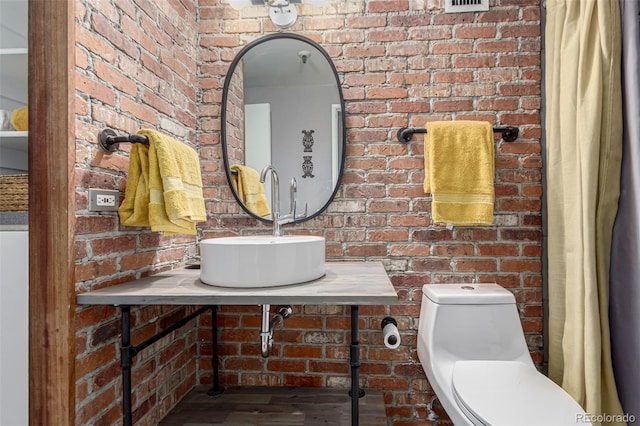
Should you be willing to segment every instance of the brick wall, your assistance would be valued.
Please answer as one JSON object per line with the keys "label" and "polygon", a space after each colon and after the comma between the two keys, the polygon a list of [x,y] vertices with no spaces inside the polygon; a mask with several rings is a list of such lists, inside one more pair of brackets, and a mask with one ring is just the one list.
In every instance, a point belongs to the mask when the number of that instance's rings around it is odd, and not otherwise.
{"label": "brick wall", "polygon": [[229,165],[241,164],[245,164],[245,135],[244,137],[245,123],[244,106],[245,102],[244,91],[244,75],[242,71],[243,63],[238,63],[237,67],[240,72],[234,74],[230,82],[227,97],[226,120],[228,124],[226,132]]}
{"label": "brick wall", "polygon": [[[76,131],[77,137],[76,190],[76,292],[84,292],[131,280],[174,267],[195,254],[195,237],[164,237],[147,229],[121,226],[116,213],[96,213],[87,211],[87,188],[103,188],[124,191],[128,167],[130,146],[123,143],[115,154],[105,154],[95,145],[98,132],[105,127],[133,134],[143,127],[158,129],[196,147],[197,94],[197,47],[196,0],[85,0],[76,2]],[[76,314],[76,425],[121,423],[120,314],[114,306],[79,307]],[[141,425],[155,425],[196,383],[196,321],[144,350],[135,359],[133,370],[134,395],[133,399],[134,421]],[[138,344],[194,309],[185,307],[147,306],[132,308],[132,342]]]}
{"label": "brick wall", "polygon": [[[361,307],[362,386],[384,390],[390,425],[424,424],[425,406],[432,394],[419,362],[415,346],[422,284],[437,282],[495,281],[511,289],[516,296],[533,358],[541,362],[541,308],[540,39],[539,0],[494,0],[488,13],[443,14],[441,0],[354,1],[320,8],[307,5],[298,8],[300,18],[291,30],[319,42],[333,58],[342,81],[347,111],[347,163],[339,193],[325,214],[301,225],[285,227],[285,232],[325,235],[329,260],[382,260],[401,299],[396,307]],[[225,74],[236,53],[249,41],[275,30],[263,8],[251,8],[239,13],[215,0],[87,0],[76,2],[76,112],[77,116],[76,213],[76,292],[90,291],[178,266],[195,254],[194,238],[181,236],[168,238],[144,229],[121,227],[116,214],[87,212],[87,188],[125,189],[129,147],[123,144],[119,152],[106,156],[96,147],[96,133],[106,127],[133,133],[141,127],[156,128],[197,147],[201,156],[209,219],[202,227],[205,237],[270,231],[241,210],[230,193],[223,170],[220,143],[220,105]],[[274,355],[265,361],[259,356],[259,307],[241,306],[222,308],[219,320],[222,359],[221,376],[223,384],[347,387],[349,320],[346,308],[330,306],[294,306],[294,315],[275,334]],[[407,145],[395,141],[395,130],[404,125],[422,126],[426,120],[475,119],[521,127],[521,138],[515,143],[497,143],[495,226],[449,230],[430,226],[430,198],[422,194],[423,152],[419,138]],[[134,418],[138,424],[155,424],[196,383],[211,383],[209,316],[201,318],[200,327],[191,324],[153,345],[136,357],[134,368]],[[111,424],[120,422],[119,313],[112,307],[77,307],[76,424]],[[149,306],[133,309],[134,343],[139,343],[193,308]],[[397,351],[384,348],[378,326],[386,314],[397,318],[404,342]]]}
{"label": "brick wall", "polygon": [[[286,232],[326,236],[329,260],[382,261],[398,293],[401,303],[393,307],[361,307],[361,384],[366,388],[384,389],[389,424],[406,426],[425,423],[425,406],[432,394],[415,350],[422,284],[448,282],[497,282],[515,293],[533,360],[541,363],[542,332],[541,252],[540,63],[540,17],[538,1],[494,0],[486,13],[444,14],[442,0],[369,0],[324,7],[298,6],[299,20],[289,31],[311,38],[327,50],[338,70],[346,101],[347,139],[346,168],[338,195],[324,214],[302,225],[284,227]],[[348,379],[349,317],[345,307],[294,306],[294,317],[287,320],[284,329],[276,331],[273,355],[267,360],[260,359],[259,338],[260,317],[257,306],[222,308],[219,320],[221,336],[221,378],[224,385],[301,386],[347,387]],[[497,143],[495,225],[448,230],[430,225],[430,198],[423,193],[423,148],[418,136],[408,145],[396,142],[395,133],[402,125],[421,126],[428,120],[486,120],[498,125],[519,125],[522,134],[516,143]],[[270,231],[241,211],[231,195],[223,173],[220,148],[220,99],[225,74],[236,53],[248,42],[276,30],[268,18],[266,8],[251,8],[238,12],[214,0],[199,1],[199,40],[201,65],[198,80],[203,100],[199,110],[198,133],[207,184],[209,221],[204,230],[205,237]],[[384,348],[378,326],[385,314],[396,317],[404,341],[397,351]],[[211,383],[210,343],[202,343],[199,349],[199,382]],[[198,340],[208,342],[211,332],[201,327]]]}

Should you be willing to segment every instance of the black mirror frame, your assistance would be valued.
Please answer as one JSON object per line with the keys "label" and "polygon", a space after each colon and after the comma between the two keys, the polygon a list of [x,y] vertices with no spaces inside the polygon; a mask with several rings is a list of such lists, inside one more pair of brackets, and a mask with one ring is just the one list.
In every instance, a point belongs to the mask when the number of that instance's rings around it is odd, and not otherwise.
{"label": "black mirror frame", "polygon": [[332,59],[328,54],[319,44],[312,40],[294,33],[275,33],[260,38],[253,41],[240,50],[233,60],[228,70],[224,81],[221,110],[221,143],[224,166],[228,184],[235,199],[244,211],[251,216],[265,223],[272,223],[271,219],[264,218],[257,215],[249,209],[239,197],[233,183],[228,156],[226,132],[227,123],[226,120],[226,110],[229,88],[233,74],[238,64],[246,53],[253,48],[263,43],[277,39],[294,39],[308,44],[317,49],[328,62],[336,80],[342,113],[341,115],[342,127],[341,135],[342,139],[341,144],[342,149],[339,169],[338,180],[332,193],[327,201],[318,211],[303,218],[297,219],[292,223],[300,223],[315,218],[324,212],[328,207],[335,197],[341,185],[346,159],[346,132],[345,105],[341,82],[339,76]]}

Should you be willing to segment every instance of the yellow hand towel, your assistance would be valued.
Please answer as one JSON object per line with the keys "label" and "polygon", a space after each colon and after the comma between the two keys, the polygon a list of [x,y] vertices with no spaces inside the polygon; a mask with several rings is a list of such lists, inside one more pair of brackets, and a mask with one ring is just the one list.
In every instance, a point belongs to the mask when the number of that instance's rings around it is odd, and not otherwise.
{"label": "yellow hand towel", "polygon": [[425,175],[424,190],[432,193],[432,220],[437,224],[464,226],[475,225],[490,225],[493,221],[495,169],[494,162],[494,149],[493,129],[489,122],[457,121],[455,122],[430,122],[426,124],[427,132],[425,139]]}
{"label": "yellow hand towel", "polygon": [[202,191],[202,182],[198,155],[192,148],[156,131],[144,129],[138,132],[149,139],[149,147],[139,144],[133,144],[131,155],[129,173],[124,202],[119,210],[122,223],[129,226],[151,226],[152,231],[162,231],[166,236],[178,233],[196,235],[196,222],[206,221],[206,213]]}
{"label": "yellow hand towel", "polygon": [[10,121],[15,130],[20,131],[24,131],[28,130],[28,107],[23,107],[13,111],[10,118]]}
{"label": "yellow hand towel", "polygon": [[131,147],[130,161],[124,200],[119,208],[119,215],[122,224],[128,226],[150,226],[149,219],[149,166],[148,147],[139,143],[135,143]]}
{"label": "yellow hand towel", "polygon": [[257,215],[261,217],[270,215],[270,209],[265,197],[263,184],[260,181],[260,176],[257,171],[250,167],[241,165],[232,165],[230,169],[238,173],[232,176],[237,194],[244,203],[246,207]]}

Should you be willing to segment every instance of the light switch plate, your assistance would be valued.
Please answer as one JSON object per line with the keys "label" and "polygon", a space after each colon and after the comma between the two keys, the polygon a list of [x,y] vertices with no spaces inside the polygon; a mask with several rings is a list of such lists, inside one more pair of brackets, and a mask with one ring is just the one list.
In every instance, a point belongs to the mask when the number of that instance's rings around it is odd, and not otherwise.
{"label": "light switch plate", "polygon": [[89,204],[88,211],[117,211],[119,207],[119,191],[114,190],[98,189],[89,189]]}

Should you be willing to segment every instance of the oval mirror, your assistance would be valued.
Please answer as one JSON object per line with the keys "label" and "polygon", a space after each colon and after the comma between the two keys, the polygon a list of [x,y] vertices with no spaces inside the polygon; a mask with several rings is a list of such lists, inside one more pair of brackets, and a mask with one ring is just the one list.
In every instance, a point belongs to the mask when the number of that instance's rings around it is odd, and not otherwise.
{"label": "oval mirror", "polygon": [[[254,179],[266,165],[273,165],[279,178],[279,210],[282,215],[292,212],[293,179],[295,179],[295,223],[311,219],[325,210],[337,192],[343,171],[346,139],[345,134],[344,101],[337,72],[328,54],[315,42],[299,35],[287,33],[278,33],[255,40],[240,51],[233,61],[224,81],[221,118],[223,158],[227,178],[235,198],[246,212],[257,219],[270,222],[272,188],[270,176],[262,185]],[[263,191],[264,196],[255,194]]]}

